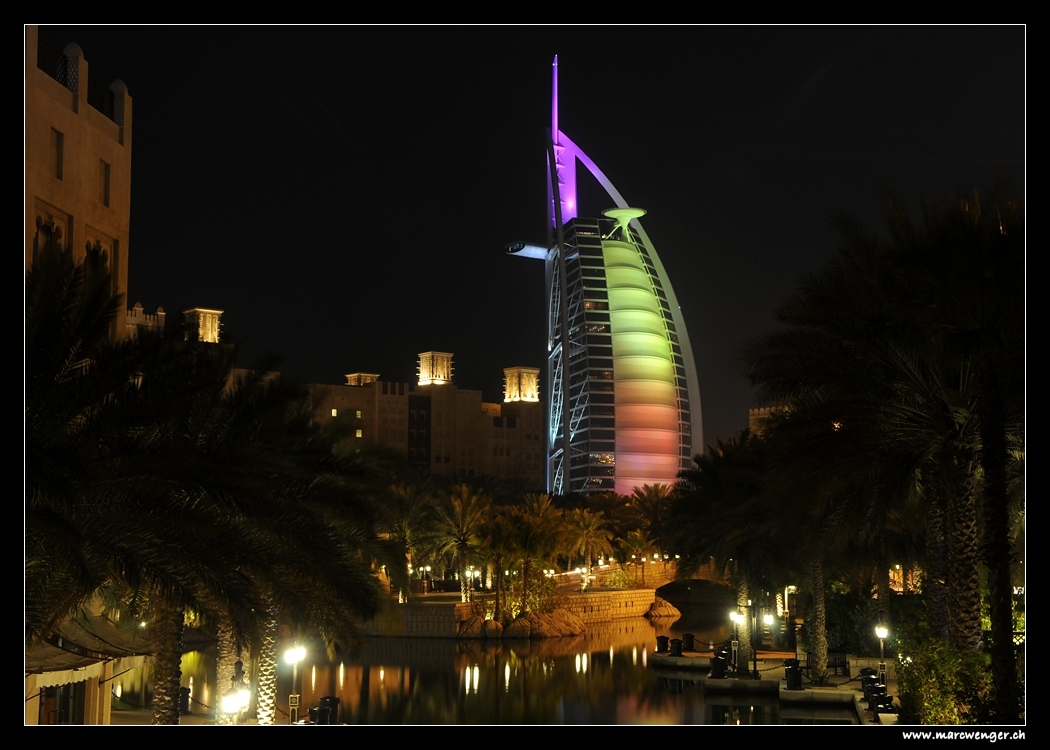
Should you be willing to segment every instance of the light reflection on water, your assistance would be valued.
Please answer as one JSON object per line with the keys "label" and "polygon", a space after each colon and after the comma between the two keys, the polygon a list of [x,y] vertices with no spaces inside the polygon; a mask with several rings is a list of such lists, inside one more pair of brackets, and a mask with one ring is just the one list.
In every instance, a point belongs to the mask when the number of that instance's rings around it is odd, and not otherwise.
{"label": "light reflection on water", "polygon": [[[339,722],[353,724],[760,724],[818,720],[844,724],[851,718],[845,713],[795,718],[782,715],[775,697],[732,698],[727,695],[705,695],[700,685],[681,672],[663,675],[649,664],[659,634],[676,638],[687,632],[695,634],[698,648],[725,640],[730,634],[720,615],[653,624],[643,618],[621,620],[590,628],[586,637],[498,642],[411,638],[368,638],[356,656],[331,664],[319,644],[311,644],[307,659],[299,667],[304,715],[325,696],[339,697]],[[279,675],[279,721],[287,721],[287,697],[292,687],[291,667],[282,663]],[[193,692],[203,696],[206,680],[214,679],[214,660],[196,659],[202,674],[183,674],[201,688]],[[210,662],[213,668],[209,676],[203,668]]]}
{"label": "light reflection on water", "polygon": [[[317,706],[324,695],[339,697],[339,722],[355,724],[757,724],[783,723],[775,697],[743,699],[708,695],[686,675],[662,676],[648,664],[659,634],[674,637],[692,631],[700,644],[724,640],[730,633],[720,624],[705,629],[700,622],[654,625],[642,618],[612,622],[579,638],[496,642],[406,638],[368,638],[357,656],[334,665],[320,659],[304,669],[303,706]],[[282,697],[291,687],[290,675],[282,675]]]}

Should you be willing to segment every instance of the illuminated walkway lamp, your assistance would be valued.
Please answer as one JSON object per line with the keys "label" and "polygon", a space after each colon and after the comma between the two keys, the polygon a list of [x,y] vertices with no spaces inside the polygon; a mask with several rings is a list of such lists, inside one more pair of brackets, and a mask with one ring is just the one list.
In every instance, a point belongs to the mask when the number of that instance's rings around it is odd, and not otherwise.
{"label": "illuminated walkway lamp", "polygon": [[291,664],[293,668],[292,693],[289,694],[289,722],[293,724],[298,722],[301,695],[299,691],[298,663],[304,660],[306,655],[306,648],[300,645],[297,645],[285,651],[284,657],[287,664]]}
{"label": "illuminated walkway lamp", "polygon": [[880,642],[879,680],[881,684],[886,685],[886,675],[887,669],[885,660],[884,645],[885,640],[888,636],[888,628],[884,625],[878,625],[875,629],[876,636],[879,638]]}
{"label": "illuminated walkway lamp", "polygon": [[737,610],[732,610],[729,615],[733,625],[733,631],[731,645],[732,668],[739,673],[738,657],[739,639],[738,632],[739,624],[743,621],[743,617]]}
{"label": "illuminated walkway lamp", "polygon": [[250,701],[250,691],[242,684],[233,684],[230,689],[223,694],[221,706],[223,713],[230,717],[230,721],[236,725],[240,715],[248,706]]}

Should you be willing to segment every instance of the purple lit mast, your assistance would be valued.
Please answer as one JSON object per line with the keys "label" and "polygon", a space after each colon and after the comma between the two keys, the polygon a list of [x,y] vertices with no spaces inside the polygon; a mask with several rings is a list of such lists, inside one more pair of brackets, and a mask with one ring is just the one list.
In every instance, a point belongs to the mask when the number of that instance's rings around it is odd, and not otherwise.
{"label": "purple lit mast", "polygon": [[[552,67],[553,73],[552,94],[551,137],[553,145],[557,178],[557,193],[560,197],[562,223],[577,217],[576,183],[575,161],[578,149],[560,131],[558,125],[558,59],[556,55]],[[550,221],[552,226],[557,225],[553,204],[555,192],[549,184]]]}

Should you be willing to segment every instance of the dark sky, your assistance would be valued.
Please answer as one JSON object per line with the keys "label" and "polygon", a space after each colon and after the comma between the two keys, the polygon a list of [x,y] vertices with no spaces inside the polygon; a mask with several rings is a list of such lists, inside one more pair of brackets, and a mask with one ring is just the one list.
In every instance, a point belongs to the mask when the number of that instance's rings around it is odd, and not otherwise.
{"label": "dark sky", "polygon": [[[245,367],[279,354],[282,373],[301,380],[338,383],[346,371],[380,372],[385,379],[412,381],[417,352],[433,349],[455,352],[456,384],[499,398],[504,365],[545,365],[543,263],[504,256],[504,245],[518,238],[545,243],[545,130],[549,125],[550,61],[560,55],[561,129],[598,163],[630,204],[649,210],[643,222],[670,276],[685,315],[699,373],[706,443],[745,428],[754,391],[742,376],[738,355],[748,341],[774,327],[773,312],[804,275],[817,271],[837,248],[829,220],[844,213],[878,226],[885,188],[914,203],[1006,179],[1022,192],[1025,174],[1026,39],[1024,27],[470,27],[41,27],[39,37],[60,48],[78,41],[95,79],[125,81],[134,103],[129,302],[176,312],[195,305],[224,308],[225,338],[238,344]],[[613,204],[595,189],[581,193],[581,215],[594,215]]]}

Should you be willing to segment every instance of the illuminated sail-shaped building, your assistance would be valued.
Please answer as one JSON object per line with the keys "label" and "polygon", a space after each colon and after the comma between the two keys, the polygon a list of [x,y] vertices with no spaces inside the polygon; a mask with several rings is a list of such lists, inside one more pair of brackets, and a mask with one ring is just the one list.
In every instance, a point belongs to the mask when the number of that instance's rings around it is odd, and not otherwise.
{"label": "illuminated sail-shaped building", "polygon": [[[550,231],[547,248],[517,242],[508,253],[545,260],[548,316],[547,486],[550,493],[615,491],[624,495],[645,484],[673,484],[680,469],[691,467],[691,457],[703,449],[700,402],[695,365],[681,310],[662,264],[638,219],[647,212],[630,206],[592,160],[558,129],[557,57],[554,62],[552,122],[548,146]],[[576,162],[582,163],[607,192],[614,206],[593,219],[579,217],[576,196]]]}

